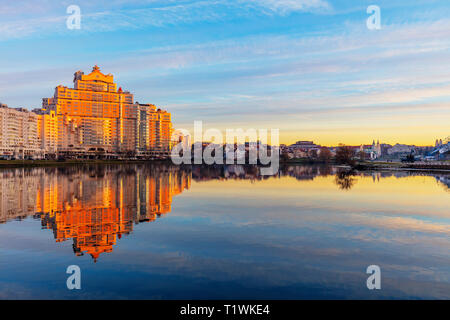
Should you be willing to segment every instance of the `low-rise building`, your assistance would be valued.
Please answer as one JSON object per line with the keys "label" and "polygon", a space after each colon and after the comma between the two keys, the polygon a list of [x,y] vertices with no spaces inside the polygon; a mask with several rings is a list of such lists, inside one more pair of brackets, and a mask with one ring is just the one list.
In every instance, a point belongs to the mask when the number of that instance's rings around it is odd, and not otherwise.
{"label": "low-rise building", "polygon": [[401,155],[402,154],[407,154],[414,153],[416,147],[412,145],[399,144],[397,143],[391,148],[387,150],[387,154],[390,155],[397,154]]}
{"label": "low-rise building", "polygon": [[282,148],[282,152],[287,153],[289,157],[294,158],[298,158],[317,157],[320,151],[321,147],[321,146],[316,144],[312,141],[297,141],[296,143]]}

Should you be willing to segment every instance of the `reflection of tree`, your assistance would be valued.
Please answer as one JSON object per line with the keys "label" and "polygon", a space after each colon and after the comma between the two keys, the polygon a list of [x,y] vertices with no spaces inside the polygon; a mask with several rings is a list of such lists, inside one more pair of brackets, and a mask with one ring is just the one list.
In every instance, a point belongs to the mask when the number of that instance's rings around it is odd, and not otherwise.
{"label": "reflection of tree", "polygon": [[324,165],[320,167],[320,175],[323,176],[327,176],[333,174],[333,168],[331,166],[327,165]]}
{"label": "reflection of tree", "polygon": [[351,172],[343,171],[337,173],[335,178],[335,182],[341,190],[350,190],[354,185],[357,179],[353,177],[355,175]]}

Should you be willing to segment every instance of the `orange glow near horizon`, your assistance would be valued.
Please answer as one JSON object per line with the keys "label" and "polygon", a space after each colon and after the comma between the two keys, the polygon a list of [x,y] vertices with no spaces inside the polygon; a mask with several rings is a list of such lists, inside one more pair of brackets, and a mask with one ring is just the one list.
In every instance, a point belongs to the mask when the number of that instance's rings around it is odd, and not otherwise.
{"label": "orange glow near horizon", "polygon": [[300,140],[314,141],[314,143],[325,146],[336,146],[340,144],[355,146],[372,144],[373,140],[378,141],[383,144],[389,144],[391,145],[400,144],[422,146],[434,146],[436,139],[444,139],[450,134],[443,131],[436,130],[435,134],[428,134],[425,136],[421,135],[422,131],[417,132],[417,131],[393,133],[389,134],[388,132],[378,133],[374,133],[370,135],[363,133],[342,132],[338,134],[329,133],[329,134],[321,132],[316,135],[312,134],[302,134],[298,135],[292,134],[286,134],[280,133],[280,144],[290,145]]}
{"label": "orange glow near horizon", "polygon": [[[250,118],[243,114],[241,118],[231,115],[219,120],[211,118],[197,119],[202,121],[203,132],[211,128],[217,128],[224,136],[227,129],[274,129],[279,129],[279,143],[289,145],[301,140],[312,141],[317,144],[325,146],[336,146],[340,144],[358,146],[364,144],[372,144],[373,140],[392,145],[399,144],[422,146],[434,146],[436,139],[445,139],[450,136],[450,107],[443,103],[422,103],[424,104],[401,108],[395,107],[351,108],[339,107],[329,110],[323,110],[319,108],[291,114],[257,114]],[[176,124],[177,128],[184,128],[193,133],[193,122],[184,121]]]}
{"label": "orange glow near horizon", "polygon": [[[407,130],[399,132],[393,132],[385,131],[381,133],[375,132],[371,133],[363,132],[353,132],[346,130],[339,132],[305,132],[301,131],[297,132],[284,131],[280,129],[279,144],[291,145],[299,141],[312,141],[316,144],[324,146],[337,146],[341,144],[353,146],[368,145],[378,141],[382,144],[389,144],[391,145],[400,144],[420,146],[434,146],[437,139],[444,139],[448,137],[450,133],[440,128],[423,128],[415,130]],[[225,136],[225,128],[221,133]],[[204,142],[209,142],[209,140],[204,140]],[[198,140],[192,142],[200,141]]]}

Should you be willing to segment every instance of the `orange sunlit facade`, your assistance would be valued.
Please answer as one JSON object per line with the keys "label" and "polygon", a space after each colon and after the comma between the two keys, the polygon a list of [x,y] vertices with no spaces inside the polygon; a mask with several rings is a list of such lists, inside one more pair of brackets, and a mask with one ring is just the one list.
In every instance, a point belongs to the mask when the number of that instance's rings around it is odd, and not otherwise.
{"label": "orange sunlit facade", "polygon": [[84,151],[101,149],[110,152],[169,152],[172,131],[171,116],[168,112],[157,108],[153,105],[134,103],[133,94],[118,87],[111,74],[104,75],[96,65],[90,74],[85,75],[82,71],[77,71],[74,75],[74,88],[69,88],[61,85],[55,88],[54,98],[43,98],[43,105],[40,111],[42,124],[46,121],[45,114],[49,119],[53,111],[56,117],[56,126],[50,133],[45,131],[41,130],[42,147],[51,152],[51,145],[56,145],[57,151],[76,150]]}

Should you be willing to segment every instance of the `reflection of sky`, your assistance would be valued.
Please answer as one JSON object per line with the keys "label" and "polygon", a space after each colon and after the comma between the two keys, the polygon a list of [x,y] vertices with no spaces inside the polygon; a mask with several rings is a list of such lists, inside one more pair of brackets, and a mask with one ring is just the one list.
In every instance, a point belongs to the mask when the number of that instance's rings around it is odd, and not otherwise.
{"label": "reflection of sky", "polygon": [[[74,257],[70,241],[55,244],[50,230],[41,230],[39,221],[28,219],[0,225],[0,298],[18,297],[69,298],[284,298],[388,298],[393,297],[450,298],[450,217],[447,206],[449,194],[431,177],[382,178],[374,182],[371,177],[357,177],[357,182],[350,191],[338,190],[331,176],[302,181],[287,177],[252,183],[246,180],[193,182],[191,189],[174,198],[172,211],[156,222],[136,225],[133,233],[119,240],[112,253],[102,255],[95,265],[88,256]],[[66,278],[65,269],[69,264],[78,264],[82,270],[82,291],[70,293],[65,287]],[[365,269],[371,264],[380,265],[382,272],[382,290],[377,292],[367,290]]]}

